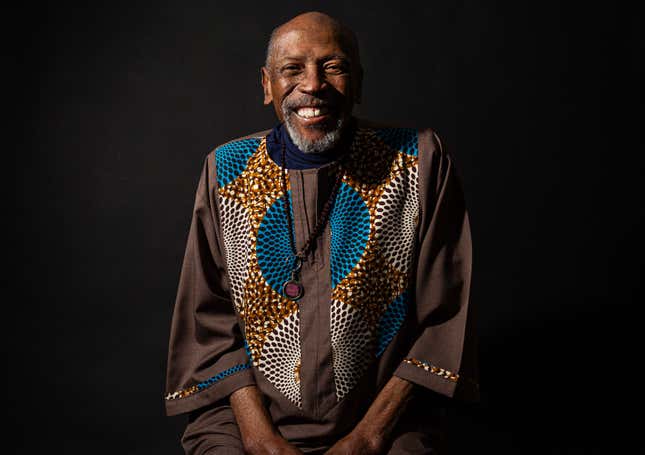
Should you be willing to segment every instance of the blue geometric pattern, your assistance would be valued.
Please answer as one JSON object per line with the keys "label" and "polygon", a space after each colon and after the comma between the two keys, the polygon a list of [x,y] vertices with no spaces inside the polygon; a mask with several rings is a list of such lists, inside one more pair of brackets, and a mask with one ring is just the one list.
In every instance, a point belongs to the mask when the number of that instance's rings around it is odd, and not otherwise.
{"label": "blue geometric pattern", "polygon": [[[283,196],[274,202],[272,206],[268,209],[259,227],[256,251],[259,266],[266,281],[277,293],[282,294],[282,285],[291,278],[291,272],[293,264],[292,258],[293,254],[291,250],[286,215],[286,200]],[[291,199],[291,192],[288,191],[289,207],[293,206]],[[293,221],[293,213],[291,209],[291,218]]]}
{"label": "blue geometric pattern", "polygon": [[329,221],[332,233],[331,242],[330,263],[332,283],[332,289],[336,287],[355,266],[361,258],[366,247],[370,231],[370,214],[367,206],[359,194],[347,184],[343,183],[338,190]]}
{"label": "blue geometric pattern", "polygon": [[377,350],[376,357],[379,357],[385,350],[400,328],[405,318],[408,307],[408,295],[406,291],[395,299],[389,306],[381,318],[377,330]]}
{"label": "blue geometric pattern", "polygon": [[201,391],[211,386],[215,383],[221,380],[226,377],[236,373],[250,368],[251,366],[250,362],[245,364],[239,364],[232,367],[217,374],[217,375],[210,378],[205,381],[201,382],[197,385],[198,390]]}
{"label": "blue geometric pattern", "polygon": [[232,181],[240,175],[246,167],[248,160],[257,149],[261,141],[261,138],[251,138],[228,143],[216,149],[215,153],[217,173],[217,182],[220,189]]}
{"label": "blue geometric pattern", "polygon": [[389,146],[395,150],[400,151],[408,155],[414,156],[418,156],[418,135],[417,130],[409,128],[389,128],[385,129],[378,129],[374,130],[376,136],[378,137]]}
{"label": "blue geometric pattern", "polygon": [[253,360],[253,358],[252,353],[248,344],[247,340],[245,339],[244,341],[244,345],[245,351],[251,363]]}

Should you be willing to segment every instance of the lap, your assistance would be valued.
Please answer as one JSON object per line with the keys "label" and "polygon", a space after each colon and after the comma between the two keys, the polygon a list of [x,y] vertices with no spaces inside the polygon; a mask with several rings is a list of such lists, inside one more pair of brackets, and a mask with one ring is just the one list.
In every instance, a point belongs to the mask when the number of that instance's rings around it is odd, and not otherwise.
{"label": "lap", "polygon": [[190,414],[188,424],[182,438],[182,445],[187,455],[243,455],[244,451],[238,427],[231,407],[227,404],[217,404]]}

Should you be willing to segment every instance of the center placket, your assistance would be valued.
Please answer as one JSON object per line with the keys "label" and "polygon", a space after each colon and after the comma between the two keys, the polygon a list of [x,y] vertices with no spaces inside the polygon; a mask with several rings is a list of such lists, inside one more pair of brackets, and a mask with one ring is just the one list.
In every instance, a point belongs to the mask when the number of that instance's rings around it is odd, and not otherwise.
{"label": "center placket", "polygon": [[[329,265],[330,233],[328,223],[322,233],[315,241],[316,248],[303,263],[301,271],[301,279],[305,290],[302,298],[298,301],[300,326],[301,360],[299,374],[303,410],[315,418],[320,417],[336,404],[330,333],[330,319],[329,306],[331,294],[331,281]],[[294,214],[294,230],[296,238],[296,248],[300,250],[315,227],[319,215],[333,185],[334,177],[329,175],[329,165],[319,169],[289,170]]]}

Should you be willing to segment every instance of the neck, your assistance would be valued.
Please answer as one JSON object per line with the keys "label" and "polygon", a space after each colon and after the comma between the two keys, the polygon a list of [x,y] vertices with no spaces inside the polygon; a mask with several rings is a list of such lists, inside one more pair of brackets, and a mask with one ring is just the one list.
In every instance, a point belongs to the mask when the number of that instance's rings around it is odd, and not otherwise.
{"label": "neck", "polygon": [[280,124],[275,127],[267,137],[267,146],[269,154],[275,163],[282,165],[281,149],[283,144],[285,145],[286,165],[287,169],[304,169],[317,168],[337,160],[348,150],[353,139],[355,128],[355,123],[352,119],[342,133],[341,138],[338,144],[328,150],[318,153],[305,153],[294,144],[284,124]]}

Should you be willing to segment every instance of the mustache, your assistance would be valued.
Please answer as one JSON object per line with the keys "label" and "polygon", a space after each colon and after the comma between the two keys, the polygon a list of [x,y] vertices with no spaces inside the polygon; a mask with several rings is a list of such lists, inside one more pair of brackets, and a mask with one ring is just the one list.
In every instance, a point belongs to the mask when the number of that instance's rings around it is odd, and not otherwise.
{"label": "mustache", "polygon": [[292,111],[302,107],[333,107],[333,104],[328,101],[308,95],[304,95],[294,99],[285,99],[282,104],[283,110],[290,110]]}

